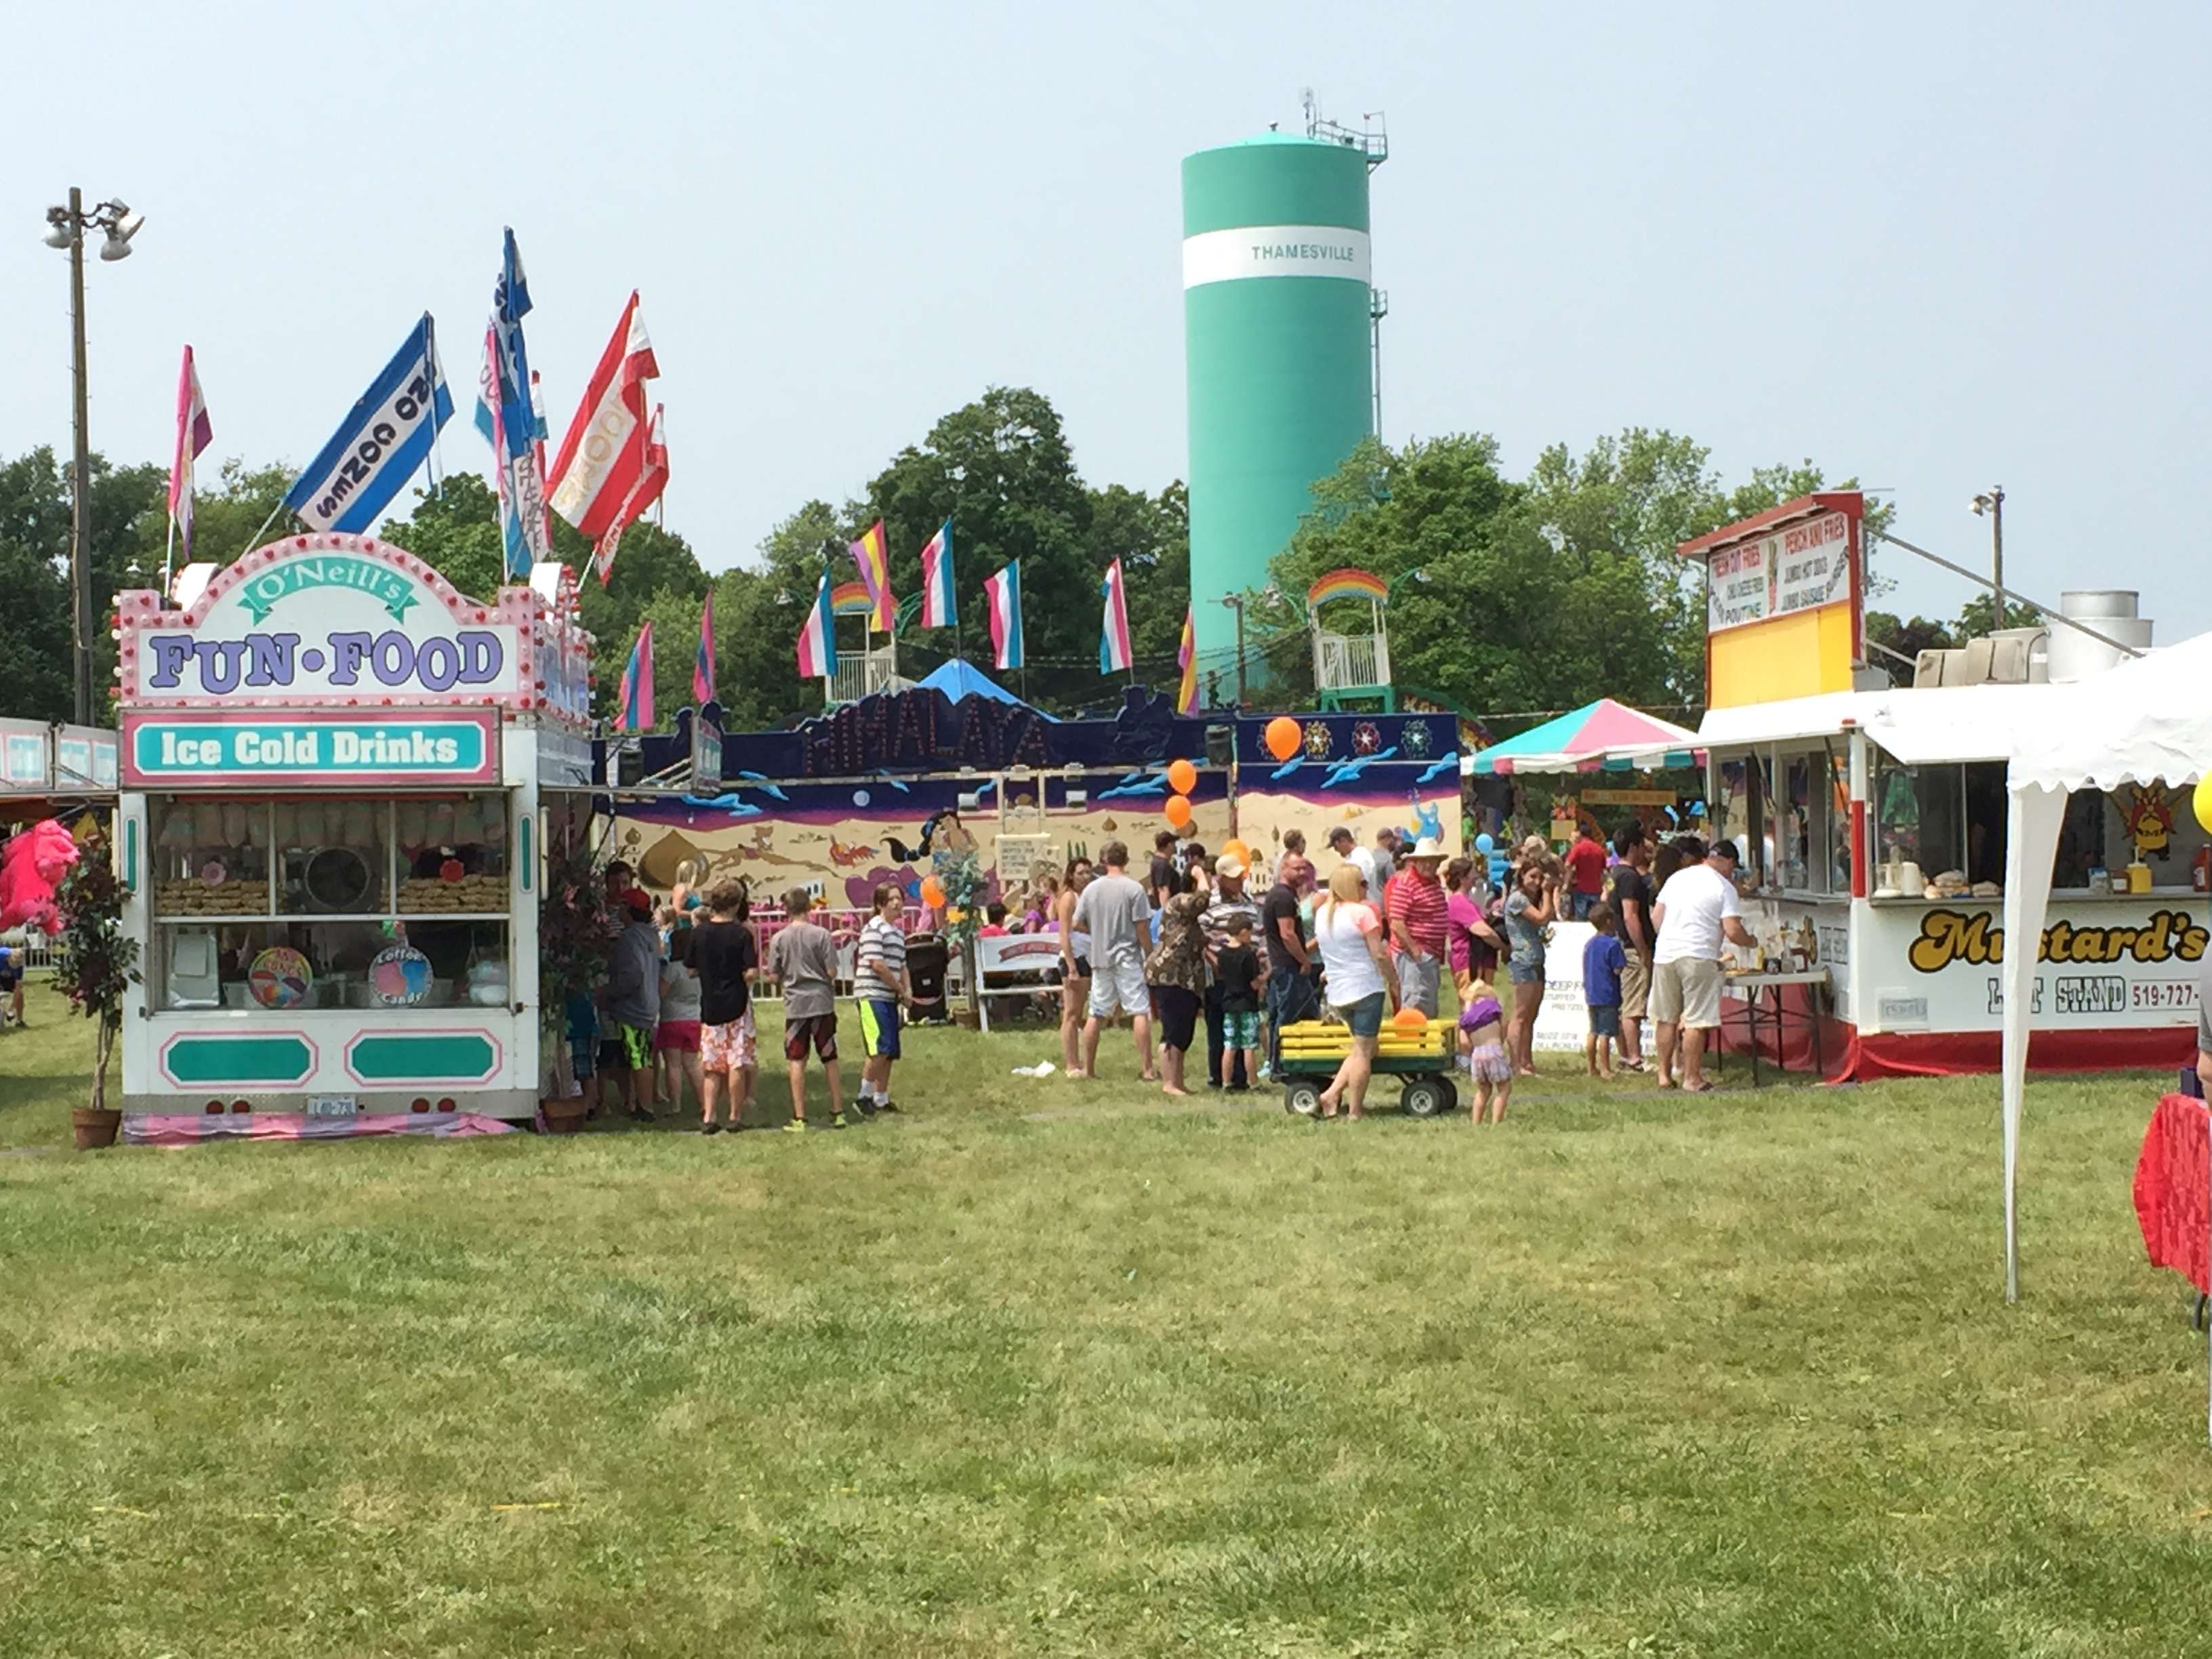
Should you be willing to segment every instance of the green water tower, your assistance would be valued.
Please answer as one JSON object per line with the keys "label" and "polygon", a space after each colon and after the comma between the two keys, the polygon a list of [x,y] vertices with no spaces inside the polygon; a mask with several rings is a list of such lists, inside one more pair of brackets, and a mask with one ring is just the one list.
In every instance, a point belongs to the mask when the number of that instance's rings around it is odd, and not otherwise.
{"label": "green water tower", "polygon": [[[1188,156],[1182,164],[1192,592],[1200,664],[1218,678],[1217,702],[1235,696],[1238,617],[1222,599],[1265,585],[1268,567],[1312,505],[1311,485],[1334,471],[1376,423],[1375,327],[1383,307],[1370,283],[1369,174],[1388,152],[1380,126],[1353,131],[1319,118],[1310,105],[1304,137],[1275,131]],[[1255,655],[1243,665],[1253,682],[1266,678]]]}

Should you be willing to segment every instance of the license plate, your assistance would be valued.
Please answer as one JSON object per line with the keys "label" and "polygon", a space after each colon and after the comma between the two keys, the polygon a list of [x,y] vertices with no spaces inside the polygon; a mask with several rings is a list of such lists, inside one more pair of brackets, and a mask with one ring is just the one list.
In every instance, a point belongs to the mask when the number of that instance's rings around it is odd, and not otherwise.
{"label": "license plate", "polygon": [[355,1115],[358,1110],[357,1097],[350,1095],[310,1095],[307,1100],[307,1115],[312,1117],[340,1117]]}

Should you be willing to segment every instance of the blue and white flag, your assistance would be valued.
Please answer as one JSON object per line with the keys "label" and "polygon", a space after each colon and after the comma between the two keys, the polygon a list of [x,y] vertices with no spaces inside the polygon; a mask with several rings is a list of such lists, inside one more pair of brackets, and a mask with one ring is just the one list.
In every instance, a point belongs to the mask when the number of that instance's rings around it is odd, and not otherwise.
{"label": "blue and white flag", "polygon": [[299,476],[284,498],[284,506],[313,530],[354,533],[364,532],[428,457],[436,432],[453,414],[453,403],[438,358],[432,319],[427,313],[316,458]]}
{"label": "blue and white flag", "polygon": [[535,406],[521,320],[532,307],[514,232],[506,230],[502,269],[497,283],[474,423],[494,448],[501,503],[501,525],[507,574],[526,579],[533,563],[551,560],[552,546],[541,451],[545,432],[543,417]]}

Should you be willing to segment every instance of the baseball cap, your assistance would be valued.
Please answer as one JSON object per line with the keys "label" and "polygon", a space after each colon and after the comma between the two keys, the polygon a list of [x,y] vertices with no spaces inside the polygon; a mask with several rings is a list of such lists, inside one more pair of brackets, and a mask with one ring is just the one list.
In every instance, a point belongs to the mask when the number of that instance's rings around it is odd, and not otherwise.
{"label": "baseball cap", "polygon": [[1215,861],[1215,872],[1217,876],[1241,880],[1247,873],[1247,867],[1243,861],[1232,854],[1224,854],[1218,856]]}
{"label": "baseball cap", "polygon": [[644,890],[633,886],[624,890],[621,896],[621,902],[626,908],[634,911],[642,911],[650,914],[653,908],[653,901],[650,894]]}

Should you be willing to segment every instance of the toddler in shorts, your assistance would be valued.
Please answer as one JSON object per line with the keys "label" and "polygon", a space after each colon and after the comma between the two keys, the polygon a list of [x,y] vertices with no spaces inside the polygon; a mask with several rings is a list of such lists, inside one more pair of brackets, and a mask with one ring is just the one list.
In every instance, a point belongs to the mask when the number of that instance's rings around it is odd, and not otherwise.
{"label": "toddler in shorts", "polygon": [[1513,1066],[1504,1049],[1504,1013],[1488,980],[1477,975],[1459,1018],[1463,1065],[1471,1082],[1470,1123],[1482,1122],[1487,1108],[1489,1123],[1499,1123],[1505,1112],[1513,1081]]}

